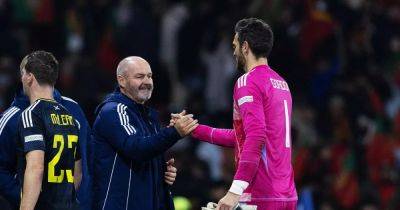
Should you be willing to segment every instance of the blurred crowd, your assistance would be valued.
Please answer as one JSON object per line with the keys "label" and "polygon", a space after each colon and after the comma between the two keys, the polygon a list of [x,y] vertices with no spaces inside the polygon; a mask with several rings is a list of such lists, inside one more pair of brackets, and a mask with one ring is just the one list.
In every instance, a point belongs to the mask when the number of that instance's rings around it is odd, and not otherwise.
{"label": "blurred crowd", "polygon": [[[400,0],[227,0],[223,1],[203,0],[92,0],[0,0],[0,113],[10,105],[19,79],[19,63],[24,55],[34,50],[41,49],[53,52],[60,62],[61,74],[57,87],[63,94],[76,100],[84,109],[89,121],[93,121],[95,108],[105,96],[116,87],[115,72],[119,60],[130,55],[138,55],[149,61],[154,74],[155,88],[150,104],[158,109],[166,125],[169,120],[169,113],[186,109],[200,119],[201,123],[228,128],[232,127],[232,92],[234,83],[240,74],[235,68],[232,49],[233,28],[236,21],[244,17],[258,17],[264,19],[272,26],[275,36],[275,42],[269,61],[270,66],[282,75],[288,81],[293,97],[292,143],[296,186],[299,194],[299,210],[361,209],[365,210],[400,209]],[[178,177],[173,189],[179,209],[198,209],[208,201],[217,201],[226,193],[234,174],[233,151],[193,140],[188,138],[181,141],[168,152],[168,156],[175,157],[178,170]]]}

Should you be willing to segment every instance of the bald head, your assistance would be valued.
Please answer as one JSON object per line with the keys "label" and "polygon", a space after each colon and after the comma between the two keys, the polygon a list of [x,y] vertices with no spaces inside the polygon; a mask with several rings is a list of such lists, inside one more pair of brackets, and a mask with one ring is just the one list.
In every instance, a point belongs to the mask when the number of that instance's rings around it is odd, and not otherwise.
{"label": "bald head", "polygon": [[123,59],[118,65],[116,74],[118,82],[121,92],[130,98],[138,103],[142,104],[150,98],[152,93],[153,87],[152,72],[149,63],[144,59],[140,57],[135,56],[131,56]]}
{"label": "bald head", "polygon": [[117,76],[121,76],[126,75],[127,72],[129,71],[133,71],[132,73],[136,70],[141,69],[150,69],[150,66],[148,62],[144,59],[140,57],[136,56],[129,56],[131,57],[127,57],[120,61],[120,62],[118,65],[116,74]]}

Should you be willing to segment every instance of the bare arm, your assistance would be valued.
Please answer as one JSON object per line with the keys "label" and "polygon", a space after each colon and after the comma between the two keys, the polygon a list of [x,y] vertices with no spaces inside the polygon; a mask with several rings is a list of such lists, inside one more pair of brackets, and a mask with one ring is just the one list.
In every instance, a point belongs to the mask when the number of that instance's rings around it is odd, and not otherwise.
{"label": "bare arm", "polygon": [[23,192],[20,208],[20,210],[34,210],[36,204],[41,190],[42,184],[43,175],[44,167],[44,151],[38,150],[34,150],[26,154],[26,159],[27,163],[25,173],[24,175]]}
{"label": "bare arm", "polygon": [[82,165],[81,160],[77,160],[76,162],[75,160],[74,173],[74,182],[75,190],[78,190],[81,183],[82,177]]}

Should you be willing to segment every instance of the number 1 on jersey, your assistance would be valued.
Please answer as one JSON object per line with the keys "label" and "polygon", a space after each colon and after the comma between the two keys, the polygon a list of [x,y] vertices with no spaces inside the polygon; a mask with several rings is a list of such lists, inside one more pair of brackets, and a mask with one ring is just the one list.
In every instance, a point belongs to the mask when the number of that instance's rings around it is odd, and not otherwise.
{"label": "number 1 on jersey", "polygon": [[284,100],[284,104],[285,118],[285,144],[286,148],[290,148],[290,126],[289,115],[287,101],[288,100]]}

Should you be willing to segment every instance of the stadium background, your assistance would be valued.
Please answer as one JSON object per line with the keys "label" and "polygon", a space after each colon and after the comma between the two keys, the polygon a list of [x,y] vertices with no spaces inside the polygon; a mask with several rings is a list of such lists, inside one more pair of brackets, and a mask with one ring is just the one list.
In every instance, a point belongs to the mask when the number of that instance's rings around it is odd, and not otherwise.
{"label": "stadium background", "polygon": [[[19,76],[19,63],[23,56],[34,50],[41,49],[53,52],[61,63],[61,73],[57,88],[65,95],[77,100],[84,109],[89,121],[93,122],[93,111],[102,98],[115,87],[115,70],[118,61],[128,55],[142,56],[150,62],[154,73],[155,91],[150,103],[161,111],[163,122],[168,123],[170,112],[185,108],[203,123],[221,127],[231,127],[233,81],[239,76],[233,63],[231,44],[234,23],[241,18],[253,16],[261,18],[270,23],[275,34],[275,42],[269,64],[288,80],[294,100],[292,129],[293,139],[293,160],[297,189],[300,197],[298,209],[361,209],[365,210],[384,209],[399,209],[400,131],[400,2],[396,0],[228,0],[224,1],[128,0],[0,0],[0,112],[5,110],[11,102]],[[188,197],[193,209],[197,209],[207,201],[216,201],[223,196],[231,182],[234,169],[231,151],[185,139],[173,148],[167,155],[175,157],[179,176],[173,187],[174,195]]]}

